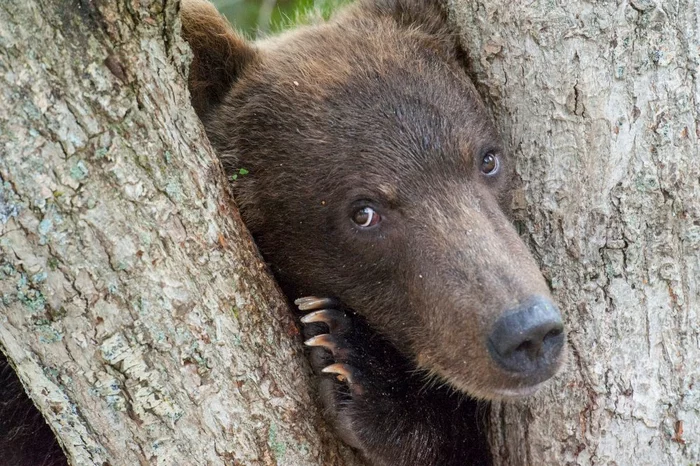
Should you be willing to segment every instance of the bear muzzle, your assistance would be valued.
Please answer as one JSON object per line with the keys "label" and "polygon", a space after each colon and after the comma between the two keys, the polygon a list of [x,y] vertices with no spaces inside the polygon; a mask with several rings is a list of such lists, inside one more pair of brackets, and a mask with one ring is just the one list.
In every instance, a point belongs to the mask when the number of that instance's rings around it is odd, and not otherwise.
{"label": "bear muzzle", "polygon": [[560,368],[565,340],[564,327],[559,309],[548,299],[541,296],[533,296],[521,302],[518,306],[505,312],[493,325],[487,343],[489,354],[499,367],[520,380],[523,385],[536,385],[552,377]]}

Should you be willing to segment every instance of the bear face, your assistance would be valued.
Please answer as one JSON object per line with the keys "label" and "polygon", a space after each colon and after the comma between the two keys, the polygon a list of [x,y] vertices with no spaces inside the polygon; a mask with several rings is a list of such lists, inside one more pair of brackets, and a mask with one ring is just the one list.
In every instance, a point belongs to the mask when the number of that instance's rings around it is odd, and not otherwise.
{"label": "bear face", "polygon": [[[189,80],[193,103],[228,173],[248,170],[232,186],[244,221],[287,296],[312,313],[302,318],[313,365],[319,372],[337,374],[348,387],[329,377],[321,381],[321,397],[341,436],[376,465],[462,465],[469,457],[476,465],[490,462],[476,399],[497,399],[529,395],[561,368],[565,339],[561,319],[538,267],[507,218],[511,163],[483,104],[464,69],[465,56],[437,1],[403,0],[365,0],[352,5],[330,22],[298,29],[252,44],[238,37],[209,4],[201,0],[183,2],[183,33],[195,52]],[[454,388],[472,400],[453,397]]]}
{"label": "bear face", "polygon": [[[540,271],[503,212],[511,165],[475,88],[467,76],[451,32],[431,2],[412,10],[415,21],[407,17],[408,5],[397,13],[395,2],[359,4],[331,23],[299,29],[255,45],[243,43],[227,28],[226,36],[235,41],[231,87],[220,95],[213,111],[201,112],[208,134],[226,166],[250,171],[233,185],[243,218],[287,295],[293,298],[308,295],[333,296],[362,315],[417,364],[471,395],[491,399],[524,392],[551,376],[559,367],[557,354],[537,371],[512,372],[491,357],[488,339],[497,320],[531,297],[550,297]],[[375,225],[364,227],[353,220],[362,209],[372,209]]]}

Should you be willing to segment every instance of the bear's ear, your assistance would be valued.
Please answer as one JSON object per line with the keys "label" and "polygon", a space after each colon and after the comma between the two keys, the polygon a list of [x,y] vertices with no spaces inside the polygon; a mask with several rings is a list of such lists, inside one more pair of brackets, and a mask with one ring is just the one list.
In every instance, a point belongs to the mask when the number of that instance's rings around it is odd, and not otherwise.
{"label": "bear's ear", "polygon": [[461,61],[467,61],[459,42],[459,33],[448,19],[445,1],[441,0],[361,0],[361,9],[372,14],[391,18],[402,27],[420,30],[432,38],[435,44],[444,50],[451,56]]}
{"label": "bear's ear", "polygon": [[193,106],[201,119],[212,107],[219,104],[243,71],[255,61],[257,56],[255,48],[233,30],[228,22],[208,0],[182,0],[181,7],[182,35],[192,48],[194,57],[190,67],[189,86]]}

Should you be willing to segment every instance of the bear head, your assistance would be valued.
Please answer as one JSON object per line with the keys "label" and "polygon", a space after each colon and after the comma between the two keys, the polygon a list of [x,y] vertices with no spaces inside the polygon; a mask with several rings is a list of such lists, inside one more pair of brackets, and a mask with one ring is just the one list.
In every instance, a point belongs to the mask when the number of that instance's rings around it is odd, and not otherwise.
{"label": "bear head", "polygon": [[234,181],[234,194],[244,220],[289,299],[309,295],[332,296],[361,315],[426,372],[475,397],[492,399],[529,394],[560,369],[565,339],[561,320],[540,270],[507,216],[512,162],[503,147],[487,111],[465,70],[465,55],[438,2],[414,0],[361,0],[328,22],[304,27],[252,44],[236,34],[207,1],[190,0],[183,3],[183,31],[194,52],[190,78],[192,101],[228,173],[248,172]]}

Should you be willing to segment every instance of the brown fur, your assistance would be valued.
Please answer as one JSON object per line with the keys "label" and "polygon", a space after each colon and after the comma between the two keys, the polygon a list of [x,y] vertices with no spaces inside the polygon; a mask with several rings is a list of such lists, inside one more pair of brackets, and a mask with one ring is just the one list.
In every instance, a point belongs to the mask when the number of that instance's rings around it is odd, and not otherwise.
{"label": "brown fur", "polygon": [[[405,0],[363,0],[349,7],[328,23],[300,28],[252,45],[243,41],[201,1],[188,0],[183,10],[183,30],[195,52],[192,74],[193,102],[204,122],[210,139],[229,171],[244,168],[250,171],[233,185],[244,220],[290,299],[308,295],[333,296],[365,318],[367,322],[420,368],[475,398],[496,399],[547,380],[559,366],[527,379],[502,369],[489,354],[486,338],[497,319],[532,296],[549,297],[549,290],[538,268],[505,214],[509,191],[509,161],[482,102],[464,70],[465,56],[437,1]],[[370,203],[383,217],[382,227],[371,233],[355,230],[348,219],[360,199]],[[504,168],[498,176],[486,178],[479,169],[481,159],[487,153],[497,153]]]}
{"label": "brown fur", "polygon": [[197,51],[192,60],[189,77],[189,85],[193,105],[198,114],[205,114],[211,105],[219,103],[245,68],[254,62],[256,55],[254,48],[234,32],[229,24],[209,1],[201,0],[188,0],[181,3],[181,18],[184,36],[193,49]]}
{"label": "brown fur", "polygon": [[[507,175],[494,182],[467,183],[478,174],[476,159],[481,148],[501,146],[475,88],[462,69],[463,62],[453,34],[432,2],[386,2],[380,3],[360,2],[328,24],[300,28],[258,45],[255,58],[245,55],[248,66],[242,74],[240,65],[202,77],[201,57],[193,66],[195,84],[214,81],[222,73],[238,81],[216,111],[216,116],[204,115],[209,136],[229,168],[247,168],[251,174],[238,181],[235,194],[245,220],[264,253],[276,250],[279,239],[268,233],[297,228],[305,237],[313,227],[286,217],[278,205],[292,195],[301,197],[292,216],[303,217],[306,208],[322,211],[332,205],[333,195],[363,183],[369,190],[379,185],[396,193],[422,230],[396,232],[395,242],[412,242],[415,254],[404,251],[401,258],[412,265],[393,263],[386,269],[402,270],[402,288],[380,297],[367,294],[367,284],[350,275],[334,280],[333,286],[319,287],[319,276],[338,275],[338,266],[323,245],[302,239],[301,251],[285,251],[284,257],[265,256],[301,294],[337,294],[342,287],[346,304],[361,309],[371,322],[423,365],[469,393],[486,398],[498,397],[497,389],[519,385],[511,376],[494,365],[484,348],[484,332],[508,306],[531,294],[550,295],[539,270],[497,203],[507,188]],[[434,107],[425,112],[441,126],[442,134],[434,134],[434,129],[411,121],[396,121],[382,133],[383,122],[370,123],[384,92],[398,106],[402,97],[430,100]],[[418,163],[390,139],[403,124],[412,138],[433,137],[443,145],[436,150],[437,166],[415,172]],[[431,197],[418,200],[412,190],[419,178],[435,180]],[[397,168],[388,180],[376,153],[385,152]],[[227,57],[213,62],[234,64],[227,48],[210,48],[206,54],[224,53]],[[459,160],[440,160],[440,150],[461,154]],[[217,19],[218,39],[231,31]],[[393,79],[401,80],[395,87],[407,89],[405,96],[388,94],[395,90]],[[187,29],[195,20],[184,20],[186,38],[201,35]],[[346,166],[367,171],[362,180],[357,172],[344,174]],[[475,274],[464,278],[464,258]],[[346,135],[351,128],[361,128],[362,134]],[[322,193],[330,194],[324,207],[320,204]],[[355,95],[336,97],[345,88]],[[229,35],[227,44],[242,40]],[[435,219],[426,225],[418,217]],[[255,49],[245,45],[246,55]],[[402,304],[400,316],[393,310]],[[380,258],[367,258],[371,264]]]}

